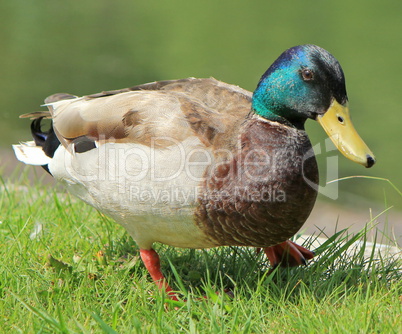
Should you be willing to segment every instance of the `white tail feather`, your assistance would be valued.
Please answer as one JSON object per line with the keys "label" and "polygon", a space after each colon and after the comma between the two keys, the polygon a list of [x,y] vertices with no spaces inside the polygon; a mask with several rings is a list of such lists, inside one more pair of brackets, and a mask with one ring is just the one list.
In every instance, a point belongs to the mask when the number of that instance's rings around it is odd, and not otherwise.
{"label": "white tail feather", "polygon": [[30,141],[28,142],[23,142],[20,144],[12,145],[16,156],[18,160],[26,164],[33,165],[45,165],[49,163],[52,159],[46,155],[41,147],[36,145],[34,141]]}

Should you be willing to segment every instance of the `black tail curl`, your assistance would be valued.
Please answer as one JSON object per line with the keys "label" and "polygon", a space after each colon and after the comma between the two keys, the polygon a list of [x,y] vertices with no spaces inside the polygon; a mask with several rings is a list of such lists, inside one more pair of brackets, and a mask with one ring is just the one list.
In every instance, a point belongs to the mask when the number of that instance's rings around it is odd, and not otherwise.
{"label": "black tail curl", "polygon": [[[49,131],[42,131],[41,121],[44,117],[40,117],[33,120],[31,124],[31,133],[36,145],[42,147],[45,154],[51,158],[53,158],[55,151],[59,147],[60,143],[53,129],[51,124]],[[48,168],[48,165],[41,166],[50,174],[51,174]]]}

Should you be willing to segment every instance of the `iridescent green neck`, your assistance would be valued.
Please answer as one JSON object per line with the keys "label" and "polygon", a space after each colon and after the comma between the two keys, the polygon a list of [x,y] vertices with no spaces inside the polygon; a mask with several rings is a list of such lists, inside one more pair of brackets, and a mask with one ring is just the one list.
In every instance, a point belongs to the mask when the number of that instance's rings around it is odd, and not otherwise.
{"label": "iridescent green neck", "polygon": [[252,108],[253,111],[258,115],[268,120],[277,122],[282,123],[290,123],[285,119],[287,118],[278,115],[274,112],[267,108],[266,104],[265,103],[260,101],[260,100],[253,97]]}
{"label": "iridescent green neck", "polygon": [[304,112],[304,110],[300,111],[299,108],[302,107],[305,101],[309,96],[310,87],[308,87],[302,81],[298,70],[289,66],[290,64],[274,63],[266,72],[262,77],[253,95],[252,102],[252,107],[256,114],[269,120],[274,121],[300,129],[304,129],[304,124],[308,116]]}
{"label": "iridescent green neck", "polygon": [[291,110],[287,110],[284,106],[274,102],[270,100],[267,94],[262,94],[260,89],[257,89],[254,93],[252,101],[252,111],[256,114],[268,120],[280,123],[289,126],[304,130],[304,125],[306,118],[302,117],[294,117],[295,113]]}

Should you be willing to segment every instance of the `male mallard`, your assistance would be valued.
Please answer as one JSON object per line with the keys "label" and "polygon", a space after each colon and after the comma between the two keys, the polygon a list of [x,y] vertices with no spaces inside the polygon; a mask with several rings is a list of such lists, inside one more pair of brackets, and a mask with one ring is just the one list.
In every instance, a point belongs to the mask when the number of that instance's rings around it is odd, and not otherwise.
{"label": "male mallard", "polygon": [[[285,50],[261,77],[254,94],[238,87],[215,80],[190,78],[179,80],[155,82],[124,89],[80,97],[66,94],[55,94],[44,100],[49,111],[27,114],[22,117],[32,117],[31,131],[34,141],[13,146],[18,159],[28,164],[41,165],[58,180],[62,181],[72,193],[112,218],[127,229],[140,248],[141,257],[153,280],[174,299],[176,298],[160,270],[159,257],[152,247],[155,242],[186,248],[207,248],[219,246],[250,246],[263,248],[272,266],[304,264],[314,253],[288,240],[299,230],[310,214],[316,199],[318,178],[317,164],[303,123],[309,118],[319,122],[341,152],[348,158],[369,168],[376,162],[374,156],[355,131],[350,120],[344,75],[339,63],[329,52],[315,45],[302,45]],[[46,132],[41,130],[41,119],[52,118],[52,128]]]}

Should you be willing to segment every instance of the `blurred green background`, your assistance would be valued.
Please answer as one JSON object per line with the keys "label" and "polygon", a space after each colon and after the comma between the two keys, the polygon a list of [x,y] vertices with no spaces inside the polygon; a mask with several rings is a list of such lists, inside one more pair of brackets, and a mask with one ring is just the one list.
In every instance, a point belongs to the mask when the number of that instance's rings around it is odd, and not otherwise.
{"label": "blurred green background", "polygon": [[[255,0],[251,1],[223,0],[186,1],[182,0],[156,1],[92,0],[70,1],[44,0],[0,0],[0,148],[3,156],[11,151],[10,144],[29,138],[29,120],[18,120],[19,114],[37,110],[45,97],[56,92],[66,92],[81,95],[130,86],[150,81],[188,77],[214,77],[250,90],[254,89],[261,75],[282,51],[294,45],[312,43],[329,50],[340,62],[345,72],[351,111],[356,128],[377,157],[378,163],[371,169],[366,169],[339,156],[339,177],[351,175],[369,175],[388,178],[398,187],[402,188],[400,169],[402,164],[400,103],[402,66],[402,2],[389,0],[377,1],[323,0],[286,1]],[[355,179],[338,183],[341,189],[356,197],[340,196],[345,199],[364,197],[390,205],[401,206],[401,199],[387,183],[373,180]],[[309,121],[307,127],[313,144],[324,143],[326,135],[317,123]],[[319,160],[325,182],[325,155],[320,155]]]}

